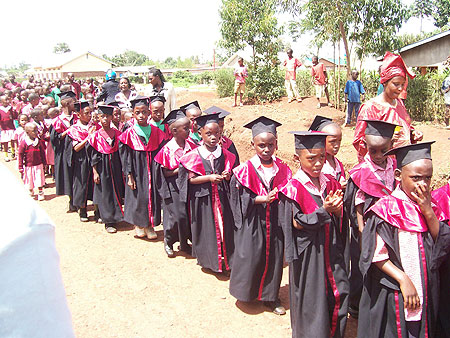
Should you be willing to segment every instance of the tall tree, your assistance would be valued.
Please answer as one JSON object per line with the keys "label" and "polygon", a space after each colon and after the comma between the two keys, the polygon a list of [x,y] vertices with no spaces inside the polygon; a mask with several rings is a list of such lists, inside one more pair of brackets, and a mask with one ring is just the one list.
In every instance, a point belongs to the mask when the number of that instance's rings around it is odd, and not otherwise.
{"label": "tall tree", "polygon": [[412,4],[410,9],[411,11],[412,16],[420,18],[420,32],[424,31],[423,30],[422,28],[423,20],[424,18],[432,15],[434,4],[434,0],[414,0],[414,3]]}
{"label": "tall tree", "polygon": [[68,45],[67,43],[63,42],[59,43],[58,43],[54,46],[53,53],[58,54],[62,54],[66,53],[71,52],[71,50]]}
{"label": "tall tree", "polygon": [[434,3],[432,15],[434,20],[434,25],[437,27],[441,28],[449,24],[450,22],[450,0],[434,0]]}

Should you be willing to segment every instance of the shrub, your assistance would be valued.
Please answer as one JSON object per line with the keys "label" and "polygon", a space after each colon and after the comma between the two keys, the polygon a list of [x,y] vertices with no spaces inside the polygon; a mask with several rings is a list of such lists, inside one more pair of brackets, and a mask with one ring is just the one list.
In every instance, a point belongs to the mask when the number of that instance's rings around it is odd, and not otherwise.
{"label": "shrub", "polygon": [[249,99],[261,102],[272,101],[280,99],[282,96],[286,95],[284,84],[284,71],[269,64],[262,64],[255,70],[250,67],[249,72],[249,76],[247,80],[247,95]]}
{"label": "shrub", "polygon": [[195,76],[195,79],[196,83],[201,84],[210,84],[214,78],[214,73],[210,71],[205,71]]}
{"label": "shrub", "polygon": [[314,88],[312,85],[311,75],[311,71],[308,69],[304,69],[297,72],[296,82],[300,96],[304,97],[305,96],[311,96],[315,94],[314,92]]}
{"label": "shrub", "polygon": [[233,95],[234,83],[235,77],[234,79],[233,70],[231,69],[219,69],[215,72],[214,77],[214,79],[217,86],[217,92],[220,98],[221,97],[228,97]]}

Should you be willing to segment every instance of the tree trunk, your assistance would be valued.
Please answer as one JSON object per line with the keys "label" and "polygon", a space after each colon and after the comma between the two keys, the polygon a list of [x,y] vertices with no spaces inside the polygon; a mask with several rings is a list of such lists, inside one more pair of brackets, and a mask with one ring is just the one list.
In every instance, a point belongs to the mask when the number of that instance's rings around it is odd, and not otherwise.
{"label": "tree trunk", "polygon": [[[334,58],[333,69],[334,74],[333,77],[335,80],[336,76],[336,43],[334,40],[333,45],[333,60]],[[337,94],[337,90],[336,86],[333,86],[334,92],[334,96],[335,98],[339,96]],[[336,107],[336,102],[335,105]]]}
{"label": "tree trunk", "polygon": [[340,60],[341,42],[339,39],[338,50],[338,67],[337,86],[337,95],[335,99],[336,99],[337,103],[337,109],[340,110],[340,104],[341,106],[340,97],[340,78],[341,72],[340,74],[341,67]]}
{"label": "tree trunk", "polygon": [[[339,20],[339,29],[344,45],[344,47],[346,55],[347,67],[347,77],[350,78],[351,74],[351,67],[350,54],[345,28],[343,23],[342,20]],[[336,5],[339,13],[343,13],[342,12],[341,6],[339,1],[336,1]]]}

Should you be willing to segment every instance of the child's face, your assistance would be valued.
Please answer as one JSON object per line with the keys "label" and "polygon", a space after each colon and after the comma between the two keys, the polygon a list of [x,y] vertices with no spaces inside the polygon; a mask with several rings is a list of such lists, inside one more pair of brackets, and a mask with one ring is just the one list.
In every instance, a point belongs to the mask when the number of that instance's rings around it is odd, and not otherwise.
{"label": "child's face", "polygon": [[29,121],[28,117],[25,115],[21,115],[19,120],[19,124],[23,129],[25,126]]}
{"label": "child's face", "polygon": [[109,129],[111,124],[112,119],[112,115],[109,115],[99,112],[97,115],[99,121],[103,129]]}
{"label": "child's face", "polygon": [[201,115],[201,111],[199,109],[193,108],[195,109],[190,109],[186,111],[186,116],[190,119],[193,133],[198,131],[198,126],[196,121],[194,120]]}
{"label": "child's face", "polygon": [[25,132],[26,132],[29,138],[33,140],[37,138],[37,126],[35,125],[27,125],[25,128]]}
{"label": "child's face", "polygon": [[206,146],[210,148],[215,148],[219,142],[221,133],[220,132],[219,125],[216,123],[212,122],[207,124],[202,128],[200,130],[200,134],[203,141]]}
{"label": "child's face", "polygon": [[303,171],[313,178],[318,178],[325,162],[326,157],[326,153],[325,148],[319,148],[317,149],[304,149],[296,150],[295,158],[300,161],[300,164]]}
{"label": "child's face", "polygon": [[32,105],[33,106],[37,106],[39,103],[39,98],[36,98],[30,101]]}
{"label": "child's face", "polygon": [[120,108],[116,107],[115,107],[113,112],[113,116],[112,120],[113,122],[118,124],[119,122],[120,124],[121,118],[121,112]]}
{"label": "child's face", "polygon": [[152,113],[151,111],[152,120],[156,122],[162,121],[160,120],[163,119],[164,115],[164,103],[160,101],[156,101],[151,104]]}
{"label": "child's face", "polygon": [[388,97],[388,98],[393,99],[397,99],[402,91],[403,91],[404,86],[406,81],[404,77],[400,76],[397,76],[383,84],[384,88],[384,91]]}
{"label": "child's face", "polygon": [[415,200],[412,195],[411,192],[417,193],[418,187],[420,186],[424,187],[427,192],[430,192],[432,175],[433,175],[433,170],[432,161],[429,159],[422,159],[410,163],[400,169],[395,170],[396,181],[400,181],[402,190],[412,199]]}
{"label": "child's face", "polygon": [[28,95],[27,92],[23,91],[20,93],[20,97],[21,101],[26,102],[27,100]]}
{"label": "child's face", "polygon": [[2,96],[0,100],[0,101],[2,105],[2,106],[7,107],[8,105],[8,101],[6,96]]}
{"label": "child's face", "polygon": [[182,118],[173,123],[170,127],[172,134],[173,135],[175,139],[185,140],[189,137],[190,129],[190,120],[187,118]]}
{"label": "child's face", "polygon": [[266,132],[257,135],[253,139],[251,143],[256,153],[260,158],[262,163],[269,163],[272,161],[272,157],[274,153],[277,148],[277,138],[271,133]]}
{"label": "child's face", "polygon": [[138,105],[140,106],[135,106],[134,111],[134,117],[139,125],[142,126],[146,126],[148,125],[148,121],[149,111],[148,107],[144,105]]}
{"label": "child's face", "polygon": [[83,124],[88,124],[90,121],[92,117],[92,111],[90,107],[88,107],[90,106],[86,107],[79,112],[79,116],[80,120]]}
{"label": "child's face", "polygon": [[352,78],[355,82],[357,80],[359,73],[357,71],[353,71],[351,77],[352,75]]}
{"label": "child's face", "polygon": [[33,120],[37,121],[38,122],[42,122],[43,120],[43,113],[38,113],[40,114],[37,114]]}
{"label": "child's face", "polygon": [[335,156],[337,155],[340,149],[342,138],[342,131],[340,127],[336,124],[332,123],[334,124],[329,124],[324,127],[321,131],[329,134],[331,135],[326,137],[326,153],[330,155]]}
{"label": "child's face", "polygon": [[366,135],[365,138],[365,142],[367,146],[369,156],[374,163],[379,166],[383,167],[386,162],[387,156],[383,155],[392,148],[392,143],[391,139],[384,138],[380,136]]}

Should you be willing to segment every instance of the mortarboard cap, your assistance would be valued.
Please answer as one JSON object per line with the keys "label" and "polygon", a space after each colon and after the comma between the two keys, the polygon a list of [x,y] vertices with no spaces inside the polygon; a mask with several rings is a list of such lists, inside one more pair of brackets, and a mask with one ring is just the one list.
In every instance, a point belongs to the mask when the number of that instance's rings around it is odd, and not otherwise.
{"label": "mortarboard cap", "polygon": [[107,103],[107,105],[116,107],[120,107],[119,106],[120,103],[116,101],[112,101],[112,102]]}
{"label": "mortarboard cap", "polygon": [[144,96],[137,96],[136,98],[130,101],[133,111],[136,106],[138,106],[145,105],[148,109],[149,105],[149,98]]}
{"label": "mortarboard cap", "polygon": [[331,134],[321,132],[313,131],[292,131],[291,134],[294,134],[295,138],[295,149],[316,149],[325,148],[326,137]]}
{"label": "mortarboard cap", "polygon": [[253,138],[262,133],[266,132],[271,133],[275,136],[277,135],[276,128],[282,125],[282,124],[278,122],[264,116],[261,116],[256,119],[244,125],[244,128],[247,128],[252,130],[252,138]]}
{"label": "mortarboard cap", "polygon": [[210,123],[218,123],[219,121],[219,113],[211,113],[213,114],[202,115],[196,118],[195,121],[196,121],[199,128],[201,128]]}
{"label": "mortarboard cap", "polygon": [[150,101],[151,103],[159,101],[163,103],[167,102],[166,101],[165,97],[162,95],[153,95],[155,96],[150,96]]}
{"label": "mortarboard cap", "polygon": [[367,124],[365,131],[365,135],[370,135],[379,136],[390,139],[393,137],[394,132],[397,125],[388,122],[377,120],[364,120]]}
{"label": "mortarboard cap", "polygon": [[110,105],[98,105],[98,109],[100,113],[107,115],[113,115],[113,112],[115,107]]}
{"label": "mortarboard cap", "polygon": [[219,113],[219,119],[221,120],[226,119],[224,118],[230,114],[231,113],[219,107],[215,106],[212,106],[210,107],[203,112],[206,114]]}
{"label": "mortarboard cap", "polygon": [[390,155],[395,155],[397,163],[397,167],[400,168],[412,162],[423,159],[431,159],[431,145],[436,142],[435,141],[425,142],[408,145],[394,148],[384,154],[385,156]]}
{"label": "mortarboard cap", "polygon": [[72,98],[76,99],[76,94],[72,91],[65,91],[67,92],[62,92],[57,94],[61,100],[68,99],[68,98]]}
{"label": "mortarboard cap", "polygon": [[309,131],[320,131],[327,125],[333,123],[332,119],[318,115],[316,115],[310,127],[309,126]]}
{"label": "mortarboard cap", "polygon": [[191,102],[182,106],[180,106],[180,109],[184,111],[186,111],[190,109],[195,108],[199,109],[201,111],[200,105],[199,105],[198,101],[195,101]]}
{"label": "mortarboard cap", "polygon": [[179,109],[174,109],[176,110],[173,110],[166,116],[162,122],[163,124],[167,124],[170,125],[178,120],[186,117],[186,115],[183,110]]}
{"label": "mortarboard cap", "polygon": [[79,101],[74,104],[74,108],[76,111],[80,111],[89,106],[90,106],[90,105],[89,101]]}

